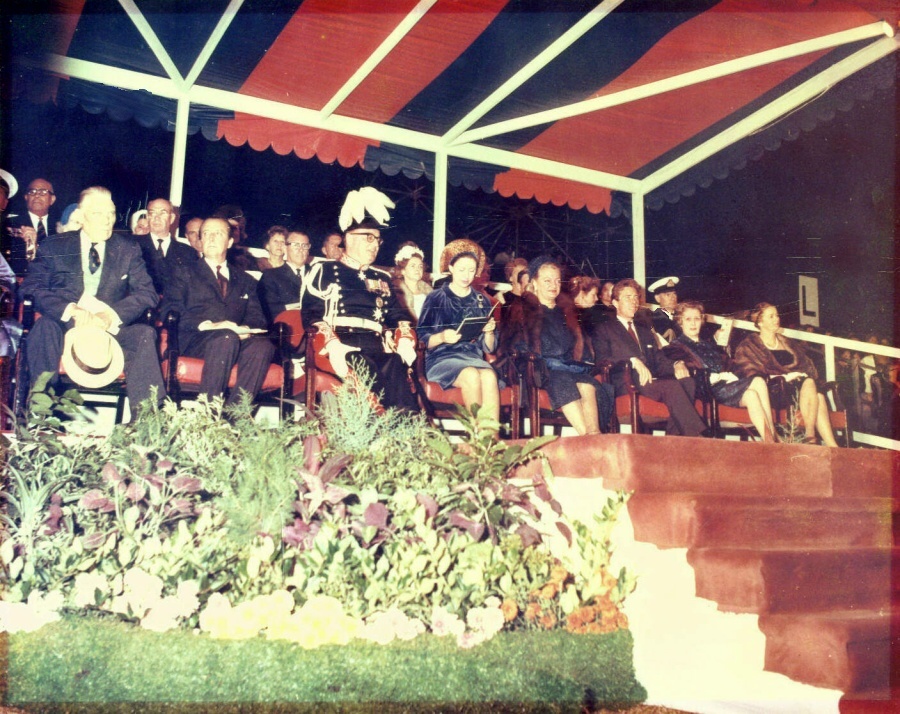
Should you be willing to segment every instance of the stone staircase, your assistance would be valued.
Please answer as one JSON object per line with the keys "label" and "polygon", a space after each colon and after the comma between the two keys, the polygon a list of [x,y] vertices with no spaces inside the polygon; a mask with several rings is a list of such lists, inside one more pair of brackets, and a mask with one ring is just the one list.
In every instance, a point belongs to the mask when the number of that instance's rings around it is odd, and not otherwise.
{"label": "stone staircase", "polygon": [[841,711],[892,711],[891,670],[897,671],[898,656],[890,644],[900,631],[900,595],[891,573],[900,565],[900,550],[894,547],[900,501],[892,496],[900,462],[893,452],[625,435],[605,435],[560,440],[544,448],[556,476],[602,478],[603,488],[632,491],[628,512],[636,543],[652,544],[663,550],[683,549],[693,573],[696,597],[714,602],[719,612],[752,614],[765,638],[764,669],[808,685],[842,692]]}

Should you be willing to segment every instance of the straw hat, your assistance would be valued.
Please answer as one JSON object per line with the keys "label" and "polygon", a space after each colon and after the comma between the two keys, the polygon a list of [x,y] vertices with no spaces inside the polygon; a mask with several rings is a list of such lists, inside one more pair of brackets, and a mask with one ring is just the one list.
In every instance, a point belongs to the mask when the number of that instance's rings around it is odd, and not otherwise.
{"label": "straw hat", "polygon": [[89,388],[101,388],[110,384],[122,374],[124,366],[124,356],[121,346],[109,333],[97,327],[89,326],[76,326],[66,332],[62,357],[62,366],[65,373],[72,381],[81,386]]}

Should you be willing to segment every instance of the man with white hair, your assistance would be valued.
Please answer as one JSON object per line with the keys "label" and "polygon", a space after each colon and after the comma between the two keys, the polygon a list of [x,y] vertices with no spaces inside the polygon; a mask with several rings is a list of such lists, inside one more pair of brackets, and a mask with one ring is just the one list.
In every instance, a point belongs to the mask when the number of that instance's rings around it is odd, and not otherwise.
{"label": "man with white hair", "polygon": [[114,235],[116,209],[108,189],[96,186],[84,190],[79,197],[79,207],[83,215],[83,229],[51,236],[42,246],[21,288],[22,294],[33,296],[35,309],[41,314],[26,339],[27,366],[32,380],[46,371],[57,374],[66,331],[76,326],[94,326],[112,334],[123,350],[127,393],[133,414],[140,403],[151,396],[151,388],[156,387],[156,402],[161,403],[165,392],[156,345],[156,332],[151,326],[136,322],[146,310],[157,305],[158,297],[141,255],[140,248],[132,239]]}

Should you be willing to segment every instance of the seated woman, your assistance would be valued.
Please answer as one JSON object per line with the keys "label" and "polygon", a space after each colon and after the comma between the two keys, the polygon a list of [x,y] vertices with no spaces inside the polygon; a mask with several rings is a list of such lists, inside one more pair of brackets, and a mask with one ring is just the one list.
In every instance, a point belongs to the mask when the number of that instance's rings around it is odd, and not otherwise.
{"label": "seated woman", "polygon": [[499,421],[499,387],[495,371],[484,359],[485,352],[493,352],[496,347],[496,322],[492,316],[478,338],[470,341],[464,341],[456,329],[466,317],[483,317],[491,314],[492,304],[488,296],[472,287],[472,283],[483,268],[483,264],[471,247],[471,241],[460,239],[447,244],[441,256],[441,272],[450,272],[450,280],[426,297],[417,328],[418,337],[426,344],[425,367],[427,380],[438,383],[443,389],[461,388],[466,408],[478,403],[481,407],[480,413],[488,416],[495,421]]}
{"label": "seated woman", "polygon": [[414,242],[405,242],[400,248],[395,256],[394,287],[398,300],[410,315],[411,322],[415,326],[421,313],[427,295],[431,293],[433,289],[431,285],[423,279],[424,273],[424,253]]}
{"label": "seated woman", "polygon": [[285,264],[286,242],[289,231],[287,227],[276,225],[269,228],[266,235],[266,240],[264,247],[267,253],[267,257],[261,257],[256,259],[257,265],[256,269],[260,271],[280,267]]}
{"label": "seated woman", "polygon": [[142,209],[132,213],[130,220],[130,229],[133,235],[146,235],[150,233],[149,221],[148,214],[146,209]]}
{"label": "seated woman", "polygon": [[612,410],[612,400],[591,375],[591,367],[580,362],[583,354],[584,341],[575,310],[574,302],[565,293],[561,294],[561,269],[547,257],[534,259],[529,266],[531,281],[523,298],[512,306],[509,316],[509,324],[504,326],[503,339],[504,350],[526,349],[542,357],[546,368],[547,379],[543,386],[547,389],[553,409],[560,410],[579,435],[599,433],[601,401],[603,405],[604,419]]}
{"label": "seated woman", "polygon": [[700,332],[705,320],[704,306],[698,302],[686,301],[678,304],[675,310],[675,320],[683,332],[664,348],[665,355],[674,361],[681,360],[689,367],[709,370],[711,387],[717,401],[727,406],[747,408],[751,421],[766,444],[776,442],[770,401],[766,381],[760,376],[738,377],[733,371],[732,361],[724,350],[713,342],[701,338]]}
{"label": "seated woman", "polygon": [[777,307],[765,302],[758,304],[751,312],[751,319],[759,330],[758,334],[750,334],[739,344],[735,352],[734,359],[738,374],[745,377],[759,377],[783,376],[790,388],[779,402],[774,403],[775,408],[784,409],[792,406],[794,395],[799,394],[799,408],[802,415],[805,429],[805,443],[816,443],[816,430],[825,446],[838,447],[834,437],[824,396],[818,393],[816,383],[817,373],[816,368],[799,343],[779,334],[780,322]]}
{"label": "seated woman", "polygon": [[573,299],[578,317],[579,324],[585,337],[585,358],[593,360],[591,338],[597,326],[608,320],[615,315],[615,309],[599,302],[600,289],[603,284],[600,279],[584,275],[572,277],[569,284],[569,295]]}

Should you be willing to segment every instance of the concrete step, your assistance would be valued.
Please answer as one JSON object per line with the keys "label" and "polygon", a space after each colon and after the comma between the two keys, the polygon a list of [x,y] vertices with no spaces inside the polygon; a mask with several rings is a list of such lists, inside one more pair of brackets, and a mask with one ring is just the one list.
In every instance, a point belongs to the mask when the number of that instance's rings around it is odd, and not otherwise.
{"label": "concrete step", "polygon": [[637,539],[664,547],[753,547],[757,548],[874,546],[891,547],[894,528],[892,514],[900,512],[900,501],[887,498],[738,497],[683,493],[651,492],[639,491],[630,496],[628,507]]}
{"label": "concrete step", "polygon": [[900,621],[897,611],[878,611],[843,610],[823,613],[802,613],[764,614],[759,617],[759,628],[766,635],[765,670],[784,674],[795,680],[823,687],[835,688],[849,694],[883,692],[889,689],[892,657],[891,648],[891,631]]}
{"label": "concrete step", "polygon": [[892,592],[891,567],[900,567],[900,551],[884,548],[761,549],[693,548],[688,551],[688,560],[694,569],[697,596],[715,601],[721,610],[735,612],[773,613],[796,612],[821,612],[831,610],[890,610]]}
{"label": "concrete step", "polygon": [[[602,477],[606,488],[642,492],[677,492],[748,496],[783,497],[791,496],[844,497],[891,497],[893,477],[900,479],[900,454],[870,449],[831,449],[826,447],[805,445],[748,443],[714,439],[686,438],[664,439],[646,435],[606,434],[556,440],[540,450],[549,459],[554,475],[577,478]],[[538,465],[524,466],[520,475],[526,475]]]}

